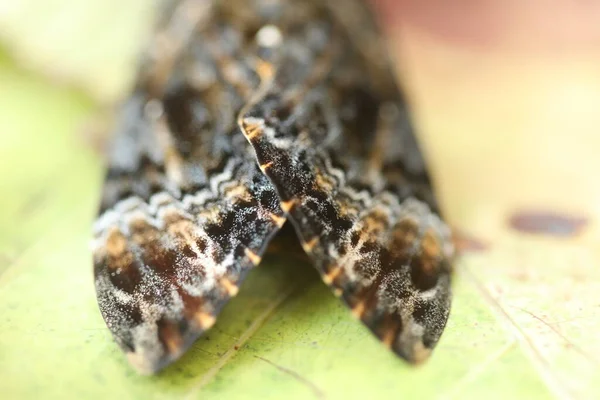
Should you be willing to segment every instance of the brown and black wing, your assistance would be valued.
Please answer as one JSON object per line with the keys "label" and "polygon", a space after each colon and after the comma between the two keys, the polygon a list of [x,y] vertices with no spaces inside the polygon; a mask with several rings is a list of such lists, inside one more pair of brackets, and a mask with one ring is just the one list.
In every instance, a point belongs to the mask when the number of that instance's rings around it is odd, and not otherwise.
{"label": "brown and black wing", "polygon": [[175,7],[158,32],[146,56],[135,91],[122,108],[121,119],[116,129],[102,201],[101,214],[94,228],[94,250],[95,282],[100,310],[110,330],[132,364],[143,373],[153,373],[179,357],[200,334],[211,327],[224,304],[234,295],[249,270],[259,263],[268,242],[285,221],[276,192],[256,164],[254,156],[236,122],[237,113],[260,82],[257,63],[243,33],[223,16],[223,9],[202,1],[185,1]]}
{"label": "brown and black wing", "polygon": [[407,121],[404,108],[376,34],[361,7],[354,1],[315,2],[310,19],[279,27],[285,39],[279,48],[271,79],[262,85],[259,94],[243,111],[238,122],[255,151],[259,165],[277,189],[283,209],[295,227],[305,250],[315,263],[322,277],[379,339],[405,359],[416,363],[427,357],[443,331],[450,309],[450,261],[453,251],[449,231],[437,214],[423,161]]}
{"label": "brown and black wing", "polygon": [[174,2],[144,57],[135,91],[123,107],[113,146],[94,242],[95,279],[100,310],[114,336],[133,364],[143,372],[154,372],[176,359],[200,334],[211,326],[224,303],[235,294],[248,270],[257,264],[270,239],[290,216],[305,249],[328,284],[383,341],[408,360],[421,360],[436,343],[447,319],[450,304],[449,265],[452,250],[447,229],[436,214],[424,164],[409,127],[377,35],[360,4],[354,1],[254,0],[185,0]]}

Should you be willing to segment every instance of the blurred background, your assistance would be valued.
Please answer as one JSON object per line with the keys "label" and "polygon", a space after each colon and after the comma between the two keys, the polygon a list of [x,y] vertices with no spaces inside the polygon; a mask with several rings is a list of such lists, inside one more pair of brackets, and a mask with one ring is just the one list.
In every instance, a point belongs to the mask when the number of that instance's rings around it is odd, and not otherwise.
{"label": "blurred background", "polygon": [[600,206],[600,187],[593,171],[600,171],[600,159],[596,156],[600,143],[600,2],[560,0],[546,1],[442,0],[411,1],[375,0],[394,43],[404,84],[410,93],[430,155],[430,161],[436,170],[436,181],[452,220],[469,219],[468,225],[482,233],[497,229],[510,208],[543,208],[577,214],[598,214]]}
{"label": "blurred background", "polygon": [[[465,319],[451,319],[448,336],[466,338],[465,347],[477,342],[483,334],[474,327],[482,314],[471,316],[467,310],[479,301],[496,316],[485,332],[496,331],[496,324],[502,327],[503,343],[516,343],[543,388],[526,393],[542,398],[586,398],[600,389],[600,340],[597,333],[600,328],[600,225],[600,1],[550,0],[370,0],[382,21],[402,86],[407,93],[445,215],[455,231],[463,257],[459,260],[456,310]],[[49,224],[62,224],[61,209],[86,203],[79,215],[83,221],[91,221],[102,173],[100,152],[105,134],[110,130],[111,110],[126,94],[135,70],[136,55],[151,26],[153,3],[146,0],[23,0],[0,2],[0,194],[0,286],[24,275],[19,263],[25,251],[40,241]],[[508,349],[479,346],[484,355],[467,368],[462,383],[447,393],[460,394],[464,387],[480,382],[479,369],[503,359]],[[504,360],[522,378],[523,361],[516,367]],[[519,383],[508,376],[497,387]],[[70,178],[60,172],[75,168],[78,175]],[[49,188],[59,187],[59,197],[48,196]],[[3,362],[14,362],[15,355],[6,357]],[[480,294],[468,297],[471,289]],[[465,354],[457,346],[455,354]]]}

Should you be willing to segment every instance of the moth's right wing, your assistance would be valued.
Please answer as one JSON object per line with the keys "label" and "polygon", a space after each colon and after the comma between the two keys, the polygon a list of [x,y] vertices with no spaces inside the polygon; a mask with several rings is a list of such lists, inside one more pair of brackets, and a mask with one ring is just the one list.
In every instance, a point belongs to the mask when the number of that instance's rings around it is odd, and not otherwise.
{"label": "moth's right wing", "polygon": [[365,47],[356,36],[377,38],[368,25],[362,25],[360,10],[348,16],[351,9],[359,10],[358,0],[319,2],[309,22],[296,25],[279,49],[280,57],[274,68],[273,78],[240,117],[240,125],[254,149],[261,168],[276,187],[289,220],[294,226],[306,252],[315,264],[323,279],[384,344],[408,361],[419,362],[426,359],[440,338],[450,311],[451,295],[450,278],[453,249],[448,228],[438,215],[423,161],[412,132],[408,127],[404,107],[383,53],[376,50],[382,43],[373,42]]}

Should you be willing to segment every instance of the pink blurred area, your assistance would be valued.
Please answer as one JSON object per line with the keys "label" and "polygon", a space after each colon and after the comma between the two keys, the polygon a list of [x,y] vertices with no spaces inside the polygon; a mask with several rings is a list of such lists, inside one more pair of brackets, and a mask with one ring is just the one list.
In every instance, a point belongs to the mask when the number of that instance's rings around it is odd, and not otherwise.
{"label": "pink blurred area", "polygon": [[407,93],[419,133],[431,166],[438,191],[447,217],[453,225],[490,235],[506,226],[506,216],[521,208],[567,213],[600,217],[600,182],[596,177],[600,162],[597,152],[600,147],[600,1],[536,0],[371,0],[385,25],[401,83]]}
{"label": "pink blurred area", "polygon": [[533,0],[529,1],[515,0],[371,0],[379,11],[382,18],[391,29],[400,24],[408,25],[448,41],[470,46],[490,47],[510,45],[531,50],[568,50],[590,48],[600,49],[600,1],[590,0]]}

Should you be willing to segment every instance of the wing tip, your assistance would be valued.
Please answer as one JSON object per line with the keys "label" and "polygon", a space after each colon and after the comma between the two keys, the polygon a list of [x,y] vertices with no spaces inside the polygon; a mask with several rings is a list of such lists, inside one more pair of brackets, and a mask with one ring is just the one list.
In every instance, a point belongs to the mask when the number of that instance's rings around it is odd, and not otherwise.
{"label": "wing tip", "polygon": [[132,367],[141,375],[149,376],[154,375],[159,371],[165,366],[167,365],[168,361],[158,362],[153,362],[150,358],[139,352],[127,352],[126,355],[127,360]]}
{"label": "wing tip", "polygon": [[421,365],[425,363],[430,357],[433,352],[433,348],[430,348],[425,345],[422,340],[417,340],[410,345],[404,346],[400,346],[393,349],[394,353],[411,364],[417,365]]}

